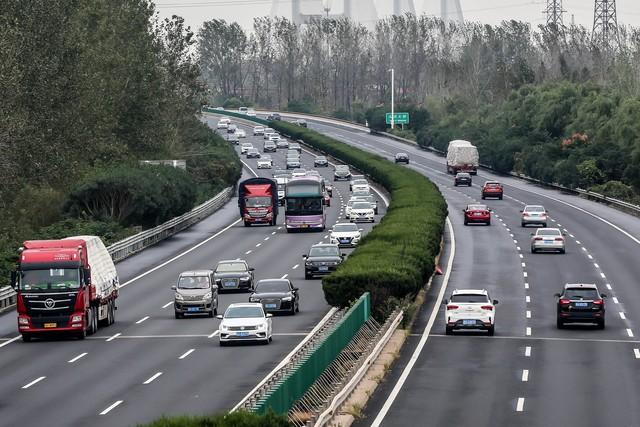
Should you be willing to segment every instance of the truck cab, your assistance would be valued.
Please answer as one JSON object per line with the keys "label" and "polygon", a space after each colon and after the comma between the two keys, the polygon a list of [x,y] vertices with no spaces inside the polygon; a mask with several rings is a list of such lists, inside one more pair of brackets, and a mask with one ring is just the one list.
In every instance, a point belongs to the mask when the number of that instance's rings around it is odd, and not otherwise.
{"label": "truck cab", "polygon": [[278,194],[278,184],[274,180],[267,178],[251,178],[241,182],[238,186],[238,202],[240,213],[246,227],[256,224],[261,224],[276,225],[279,201]]}

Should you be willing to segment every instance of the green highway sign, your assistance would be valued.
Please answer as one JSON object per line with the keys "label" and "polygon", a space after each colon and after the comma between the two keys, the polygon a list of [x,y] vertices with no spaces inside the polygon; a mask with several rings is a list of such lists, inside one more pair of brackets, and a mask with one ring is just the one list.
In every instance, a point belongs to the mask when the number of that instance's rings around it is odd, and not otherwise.
{"label": "green highway sign", "polygon": [[[408,124],[409,122],[409,113],[403,112],[399,112],[401,113],[394,113],[394,124]],[[391,124],[392,113],[386,113],[386,124]]]}

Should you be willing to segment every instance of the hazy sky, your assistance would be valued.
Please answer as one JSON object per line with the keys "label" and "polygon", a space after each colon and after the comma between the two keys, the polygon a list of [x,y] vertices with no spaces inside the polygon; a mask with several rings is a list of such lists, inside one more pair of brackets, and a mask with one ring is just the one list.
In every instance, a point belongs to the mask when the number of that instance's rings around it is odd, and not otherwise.
{"label": "hazy sky", "polygon": [[[196,31],[204,21],[216,18],[238,23],[250,30],[254,17],[270,15],[272,0],[156,0],[156,6],[162,18],[177,15],[183,16],[188,24]],[[537,25],[545,22],[543,11],[546,6],[546,0],[461,0],[465,20],[471,20],[491,24],[497,24],[504,20],[515,19],[529,22]],[[593,10],[594,0],[563,0],[563,8],[568,12],[564,14],[565,23],[570,23],[572,13],[576,23],[591,28],[593,21]],[[618,24],[640,26],[640,0],[617,0]],[[439,9],[434,9],[440,0],[413,0],[419,12],[438,15]],[[374,0],[380,17],[390,13],[393,0]],[[334,11],[339,12],[342,8],[342,0],[324,0],[330,2]],[[281,4],[286,5],[288,0],[280,0]]]}

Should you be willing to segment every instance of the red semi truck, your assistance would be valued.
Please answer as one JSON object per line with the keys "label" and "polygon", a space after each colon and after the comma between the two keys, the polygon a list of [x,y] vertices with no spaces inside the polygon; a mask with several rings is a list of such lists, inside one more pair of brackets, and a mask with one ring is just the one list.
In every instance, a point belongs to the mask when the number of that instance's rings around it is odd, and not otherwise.
{"label": "red semi truck", "polygon": [[83,339],[88,335],[96,332],[99,324],[107,326],[114,322],[119,283],[117,273],[111,257],[100,238],[95,236],[77,236],[58,240],[45,240],[25,241],[21,250],[17,268],[12,274],[12,285],[17,293],[18,329],[24,341],[29,342],[31,338],[54,333],[67,333]]}
{"label": "red semi truck", "polygon": [[278,188],[277,184],[274,180],[266,178],[251,178],[239,183],[238,190],[238,203],[241,217],[246,227],[256,224],[264,224],[275,225],[277,220],[279,200],[278,199]]}

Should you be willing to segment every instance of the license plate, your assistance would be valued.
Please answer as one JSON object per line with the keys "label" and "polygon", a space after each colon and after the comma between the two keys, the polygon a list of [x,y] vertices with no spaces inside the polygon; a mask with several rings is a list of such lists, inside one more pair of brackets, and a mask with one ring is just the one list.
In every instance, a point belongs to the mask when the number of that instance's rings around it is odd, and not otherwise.
{"label": "license plate", "polygon": [[544,243],[547,244],[552,244],[553,242],[553,240],[544,240]]}
{"label": "license plate", "polygon": [[302,223],[301,228],[307,228],[310,226],[307,224],[303,224]]}
{"label": "license plate", "polygon": [[243,332],[236,332],[236,336],[242,336],[242,337],[250,335],[249,334],[249,332],[245,332],[247,331]]}
{"label": "license plate", "polygon": [[464,319],[463,321],[463,325],[475,325],[476,321],[472,319]]}
{"label": "license plate", "polygon": [[349,243],[349,240],[347,239],[341,239],[341,243]]}
{"label": "license plate", "polygon": [[328,271],[328,267],[326,266],[322,266],[317,270],[322,271]]}
{"label": "license plate", "polygon": [[275,309],[277,305],[274,303],[267,303],[269,304],[265,304],[265,308],[271,308]]}
{"label": "license plate", "polygon": [[575,305],[577,307],[587,307],[588,305],[588,303],[584,302],[576,302]]}
{"label": "license plate", "polygon": [[55,328],[57,327],[57,323],[44,323],[44,328]]}
{"label": "license plate", "polygon": [[228,282],[223,282],[223,286],[226,287],[234,287],[236,286],[235,282],[231,281],[226,281]]}
{"label": "license plate", "polygon": [[477,212],[473,214],[476,216],[482,216],[482,214]]}
{"label": "license plate", "polygon": [[188,311],[191,312],[196,312],[200,310],[200,308],[198,307],[188,307]]}

